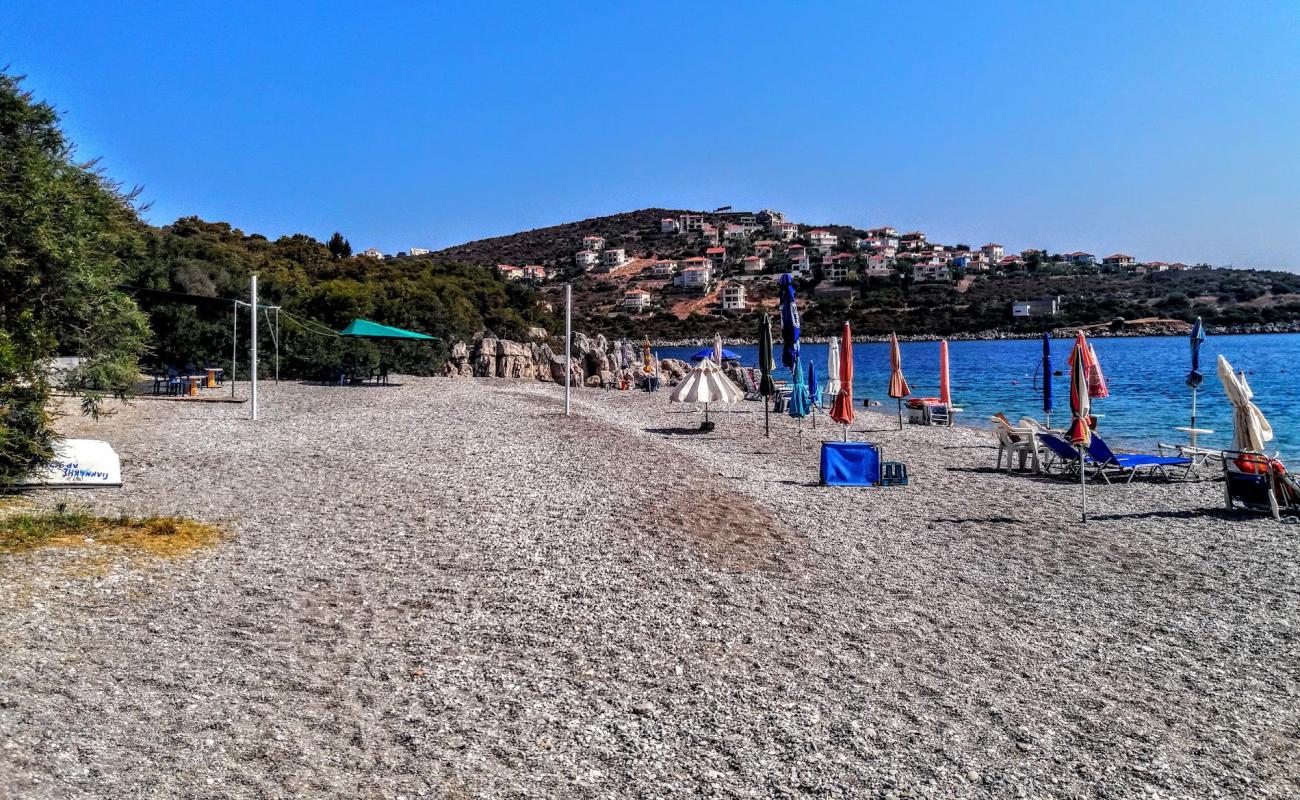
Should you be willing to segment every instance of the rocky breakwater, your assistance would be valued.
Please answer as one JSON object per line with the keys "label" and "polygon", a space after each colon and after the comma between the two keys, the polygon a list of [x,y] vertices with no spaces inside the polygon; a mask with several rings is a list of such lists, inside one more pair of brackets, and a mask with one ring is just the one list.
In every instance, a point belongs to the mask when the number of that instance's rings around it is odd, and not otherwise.
{"label": "rocky breakwater", "polygon": [[[551,340],[541,329],[532,329],[529,342],[520,342],[484,335],[469,342],[459,341],[453,344],[442,375],[454,377],[534,379],[563,385],[565,381],[565,363],[562,340]],[[619,342],[612,342],[602,335],[591,337],[575,332],[572,342],[572,385],[596,388],[613,388],[626,383],[639,388],[646,380],[640,347],[635,345],[626,354]],[[690,368],[684,362],[674,359],[663,359],[656,364],[663,385],[675,385]]]}

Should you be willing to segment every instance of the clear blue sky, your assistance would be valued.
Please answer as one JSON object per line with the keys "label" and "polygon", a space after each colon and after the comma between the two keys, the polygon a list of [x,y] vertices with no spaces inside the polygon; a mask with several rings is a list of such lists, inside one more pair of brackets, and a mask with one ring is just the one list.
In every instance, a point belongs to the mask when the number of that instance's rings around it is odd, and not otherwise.
{"label": "clear blue sky", "polygon": [[308,4],[212,3],[10,2],[0,29],[0,60],[60,109],[83,157],[99,156],[112,177],[144,187],[155,224],[193,213],[271,235],[343,231],[357,248],[436,246],[645,206],[779,208],[796,220],[921,228],[940,241],[1134,254],[1138,258],[1300,269],[1300,4],[1293,2],[844,2],[819,4],[603,3]]}

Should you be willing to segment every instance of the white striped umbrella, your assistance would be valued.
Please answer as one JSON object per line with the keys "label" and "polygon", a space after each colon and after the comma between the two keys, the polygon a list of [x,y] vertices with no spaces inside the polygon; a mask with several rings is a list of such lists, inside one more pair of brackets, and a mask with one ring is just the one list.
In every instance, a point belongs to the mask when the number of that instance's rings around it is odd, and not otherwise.
{"label": "white striped umbrella", "polygon": [[1243,374],[1238,375],[1226,359],[1221,354],[1218,358],[1217,370],[1227,396],[1234,408],[1234,434],[1232,442],[1232,450],[1248,452],[1263,453],[1265,444],[1273,439],[1273,431],[1271,425],[1253,402],[1253,393]]}
{"label": "white striped umbrella", "polygon": [[824,395],[833,399],[838,395],[840,388],[839,374],[840,370],[840,350],[838,338],[832,338],[828,343],[827,366],[826,380],[823,389]]}
{"label": "white striped umbrella", "polygon": [[705,358],[686,374],[670,395],[669,400],[675,403],[704,403],[705,421],[708,422],[709,403],[731,404],[742,400],[745,394],[723,372],[721,367],[711,359]]}

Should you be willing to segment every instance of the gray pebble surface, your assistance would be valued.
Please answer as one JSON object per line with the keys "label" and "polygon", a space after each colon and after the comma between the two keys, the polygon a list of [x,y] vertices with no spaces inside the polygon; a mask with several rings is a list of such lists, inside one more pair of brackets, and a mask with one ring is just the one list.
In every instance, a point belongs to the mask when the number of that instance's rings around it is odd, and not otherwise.
{"label": "gray pebble surface", "polygon": [[140,400],[101,421],[64,418],[67,433],[109,439],[124,457],[124,489],[32,492],[35,503],[78,502],[101,514],[179,514],[227,526],[230,539],[189,557],[163,560],[117,555],[88,570],[84,550],[47,549],[0,556],[0,795],[14,798],[585,797],[1282,798],[1300,795],[1300,599],[1295,526],[1224,512],[1219,481],[1088,486],[1093,520],[1079,524],[1077,483],[998,472],[989,431],[896,426],[893,415],[860,413],[850,438],[877,442],[912,473],[908,487],[830,488],[817,486],[818,442],[841,437],[839,426],[774,416],[766,439],[760,403],[717,409],[715,433],[692,434],[702,416],[660,394],[575,389],[573,417],[562,416],[562,386],[513,380],[401,378],[401,386],[348,388],[264,383],[258,423],[239,405]]}

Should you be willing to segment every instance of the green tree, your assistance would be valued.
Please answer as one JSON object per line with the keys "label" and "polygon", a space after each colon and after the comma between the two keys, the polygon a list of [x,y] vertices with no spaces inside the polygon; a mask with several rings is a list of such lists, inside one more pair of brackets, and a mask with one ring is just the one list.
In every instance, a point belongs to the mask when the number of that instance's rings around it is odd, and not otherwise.
{"label": "green tree", "polygon": [[141,256],[144,230],[133,204],[135,196],[106,179],[93,163],[75,163],[73,149],[59,128],[57,112],[22,89],[19,78],[0,72],[0,484],[12,483],[50,456],[52,439],[49,364],[56,354],[81,356],[85,361],[63,378],[63,387],[81,397],[83,412],[97,414],[105,394],[129,394],[138,376],[137,358],[145,346],[148,326],[132,300],[118,288],[126,275],[126,262]]}
{"label": "green tree", "polygon": [[335,259],[351,257],[352,253],[352,249],[349,241],[343,237],[341,233],[336,231],[329,240],[327,244],[328,250]]}

